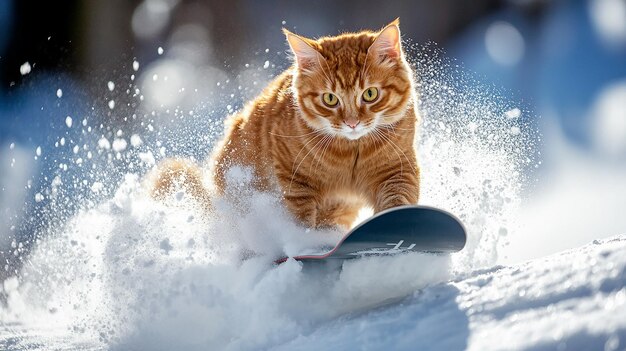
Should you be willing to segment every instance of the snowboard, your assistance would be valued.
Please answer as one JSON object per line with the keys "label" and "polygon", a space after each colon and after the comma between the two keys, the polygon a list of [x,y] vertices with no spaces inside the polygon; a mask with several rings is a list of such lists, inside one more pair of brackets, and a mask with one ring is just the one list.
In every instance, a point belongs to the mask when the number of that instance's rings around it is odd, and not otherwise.
{"label": "snowboard", "polygon": [[[462,250],[466,242],[466,232],[462,223],[453,215],[443,210],[431,207],[415,205],[407,205],[393,208],[383,211],[369,218],[351,230],[333,247],[320,248],[315,251],[305,252],[292,258],[298,261],[308,262],[332,260],[343,260],[375,255],[392,255],[409,251],[429,253],[450,253]],[[285,262],[289,257],[285,257],[275,261],[277,263]]]}

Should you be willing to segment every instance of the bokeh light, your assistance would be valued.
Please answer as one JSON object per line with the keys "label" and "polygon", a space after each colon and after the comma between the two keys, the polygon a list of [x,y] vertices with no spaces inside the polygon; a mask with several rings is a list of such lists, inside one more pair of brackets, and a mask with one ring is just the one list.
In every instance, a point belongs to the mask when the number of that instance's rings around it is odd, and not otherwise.
{"label": "bokeh light", "polygon": [[501,21],[497,21],[490,25],[487,29],[485,36],[485,43],[486,49],[491,58],[498,64],[506,66],[513,66],[519,63],[523,58],[525,51],[525,42],[521,34],[512,24]]}

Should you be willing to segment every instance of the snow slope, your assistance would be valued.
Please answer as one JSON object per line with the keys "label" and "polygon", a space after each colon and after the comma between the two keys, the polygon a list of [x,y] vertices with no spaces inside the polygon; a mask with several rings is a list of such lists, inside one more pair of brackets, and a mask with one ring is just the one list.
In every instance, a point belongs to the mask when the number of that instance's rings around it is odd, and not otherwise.
{"label": "snow slope", "polygon": [[[284,350],[317,350],[321,349],[346,350],[414,350],[418,349],[439,350],[620,350],[626,349],[626,234],[568,251],[509,267],[499,266],[459,276],[449,282],[437,283],[415,291],[408,297],[383,304],[376,308],[352,312],[302,330],[307,331],[296,336],[288,327],[283,331],[288,340],[277,344],[271,340],[258,341],[257,345],[235,337],[222,346],[228,349],[255,349],[259,346],[269,349]],[[20,350],[49,349],[105,349],[111,347],[96,340],[85,340],[84,335],[61,328],[55,329],[48,325],[29,328],[23,325],[5,324],[0,331],[0,348]],[[118,349],[162,349],[167,346],[148,340],[138,343],[112,346]],[[360,265],[355,261],[347,264],[343,269],[349,271],[352,265]],[[300,265],[292,265],[288,270],[299,270]]]}
{"label": "snow slope", "polygon": [[466,277],[420,290],[401,302],[360,315],[344,317],[322,327],[310,334],[301,336],[277,349],[282,350],[314,350],[325,349],[348,350],[362,349],[377,350],[413,350],[417,349],[440,350],[529,350],[626,350],[626,234],[597,242],[582,247],[510,267],[498,267],[473,273]]}

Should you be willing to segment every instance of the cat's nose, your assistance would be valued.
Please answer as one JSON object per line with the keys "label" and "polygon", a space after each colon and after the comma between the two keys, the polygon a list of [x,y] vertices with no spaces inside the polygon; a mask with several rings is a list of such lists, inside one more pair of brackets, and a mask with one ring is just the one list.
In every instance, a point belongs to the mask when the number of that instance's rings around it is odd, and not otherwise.
{"label": "cat's nose", "polygon": [[357,125],[361,122],[355,119],[356,120],[344,120],[344,123],[349,126],[349,127],[353,129],[356,128]]}

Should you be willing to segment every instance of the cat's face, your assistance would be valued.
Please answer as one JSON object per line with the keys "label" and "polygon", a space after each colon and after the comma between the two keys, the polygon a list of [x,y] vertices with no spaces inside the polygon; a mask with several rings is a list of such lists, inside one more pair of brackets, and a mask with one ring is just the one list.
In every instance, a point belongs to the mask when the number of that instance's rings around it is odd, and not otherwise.
{"label": "cat's face", "polygon": [[287,39],[296,58],[293,87],[302,116],[310,127],[328,134],[354,140],[373,132],[377,128],[390,126],[402,119],[413,95],[412,73],[402,54],[397,19],[378,33],[365,32],[324,38],[315,41],[301,37],[286,31]]}

